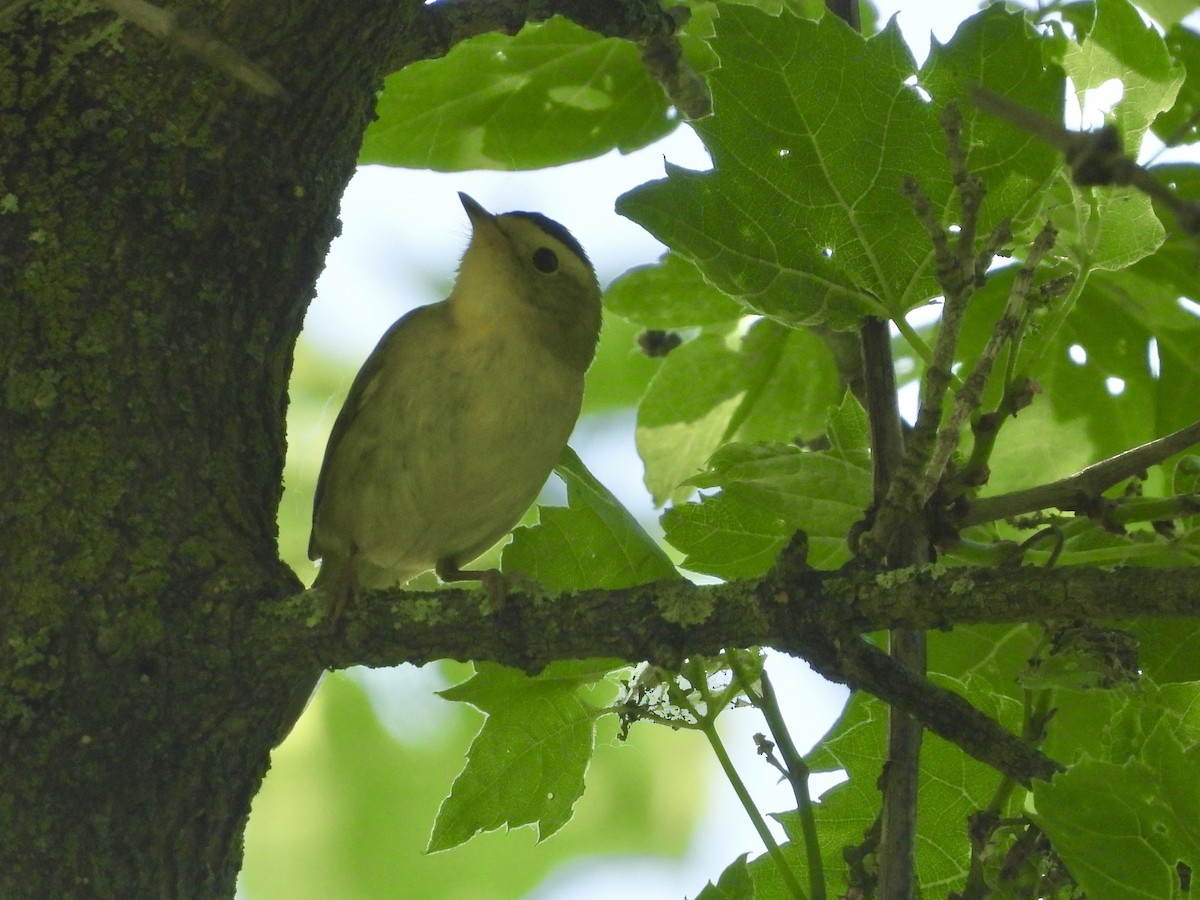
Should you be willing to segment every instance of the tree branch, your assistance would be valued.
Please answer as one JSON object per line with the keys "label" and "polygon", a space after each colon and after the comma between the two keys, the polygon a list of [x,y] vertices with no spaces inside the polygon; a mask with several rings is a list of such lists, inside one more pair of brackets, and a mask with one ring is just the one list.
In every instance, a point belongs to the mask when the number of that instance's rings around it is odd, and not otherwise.
{"label": "tree branch", "polygon": [[768,579],[701,586],[684,581],[663,582],[618,590],[595,590],[566,595],[515,591],[500,611],[492,612],[482,591],[448,590],[433,592],[384,591],[368,593],[346,610],[336,631],[321,620],[328,601],[320,591],[308,591],[260,609],[255,627],[274,636],[268,643],[293,665],[298,654],[310,655],[320,666],[420,664],[444,658],[492,661],[536,673],[555,660],[606,657],[655,663],[676,670],[688,655],[714,655],[728,646],[768,646],[809,661],[822,675],[876,695],[979,758],[1019,780],[1045,777],[1055,763],[1015,745],[1013,736],[960,698],[913,672],[901,674],[899,665],[858,636],[887,628],[946,629],[957,624],[1017,623],[1033,620],[1200,616],[1200,582],[1193,568],[1025,568],[1004,571],[930,566],[884,572],[801,572],[786,580]]}
{"label": "tree branch", "polygon": [[1019,491],[973,500],[954,516],[954,524],[959,527],[980,524],[1049,508],[1076,509],[1085,501],[1097,496],[1107,489],[1200,442],[1200,420],[1173,433],[1149,442],[1087,467],[1074,474],[1054,482]]}
{"label": "tree branch", "polygon": [[1111,185],[1130,185],[1168,208],[1182,229],[1192,234],[1200,233],[1200,203],[1193,200],[1183,200],[1131,156],[1124,153],[1120,132],[1113,126],[1107,125],[1095,131],[1073,132],[1061,124],[989,90],[976,85],[970,88],[970,99],[984,112],[1017,126],[1063,152],[1075,183],[1080,186]]}
{"label": "tree branch", "polygon": [[810,661],[816,671],[825,677],[866,691],[896,708],[906,712],[921,726],[956,744],[972,756],[1030,788],[1033,778],[1047,780],[1063,768],[1032,745],[1012,734],[957,694],[936,685],[865,639],[858,639],[838,648],[837,658],[828,665]]}

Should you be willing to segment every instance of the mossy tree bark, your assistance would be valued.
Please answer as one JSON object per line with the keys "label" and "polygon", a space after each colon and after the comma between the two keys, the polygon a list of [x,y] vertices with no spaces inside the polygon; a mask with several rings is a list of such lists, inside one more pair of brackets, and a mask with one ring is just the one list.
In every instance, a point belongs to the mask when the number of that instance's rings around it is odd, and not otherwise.
{"label": "mossy tree bark", "polygon": [[418,0],[272,3],[188,1],[173,7],[185,27],[202,26],[255,61],[284,85],[286,96],[269,98],[99,7],[51,2],[28,4],[0,23],[0,466],[1,678],[0,897],[232,897],[241,857],[241,832],[272,747],[319,676],[320,664],[252,629],[253,611],[296,592],[300,584],[278,558],[275,521],[284,455],[286,393],[293,345],[336,223],[337,209],[382,77],[422,5]]}

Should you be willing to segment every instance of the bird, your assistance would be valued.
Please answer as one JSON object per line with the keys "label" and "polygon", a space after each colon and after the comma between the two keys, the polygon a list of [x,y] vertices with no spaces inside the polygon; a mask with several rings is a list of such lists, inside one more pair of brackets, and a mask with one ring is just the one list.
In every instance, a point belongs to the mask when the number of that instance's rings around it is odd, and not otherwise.
{"label": "bird", "polygon": [[391,325],[358,372],[331,431],[315,491],[309,557],[321,563],[314,586],[333,592],[335,610],[361,591],[392,587],[432,568],[444,582],[480,580],[492,595],[504,589],[499,571],[463,569],[510,531],[534,501],[564,449],[581,410],[585,374],[595,355],[601,327],[601,294],[595,270],[582,246],[563,225],[537,212],[517,211],[494,215],[465,193],[458,194],[473,230],[448,298],[413,310]]}

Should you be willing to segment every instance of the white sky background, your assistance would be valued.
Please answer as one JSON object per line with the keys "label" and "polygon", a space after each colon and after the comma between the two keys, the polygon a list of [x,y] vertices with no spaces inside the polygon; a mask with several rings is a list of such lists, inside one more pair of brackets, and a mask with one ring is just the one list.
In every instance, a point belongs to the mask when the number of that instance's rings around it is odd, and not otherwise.
{"label": "white sky background", "polygon": [[[612,153],[599,159],[544,171],[520,173],[478,172],[445,174],[377,167],[361,168],[342,198],[343,235],[334,242],[305,324],[307,339],[324,351],[353,363],[362,361],[388,326],[412,307],[443,298],[470,233],[468,221],[455,193],[464,190],[491,211],[535,210],[563,223],[579,239],[595,263],[602,286],[630,267],[654,261],[664,249],[650,235],[612,210],[618,195],[647,180],[663,177],[663,160],[692,169],[709,168],[708,154],[686,126],[658,144],[627,156]],[[695,835],[688,857],[680,862],[653,858],[580,860],[552,877],[529,896],[529,900],[596,900],[618,896],[631,900],[694,896],[741,852],[761,853],[763,847],[714,762],[713,804]],[[584,426],[571,442],[592,471],[641,519],[656,517],[641,481],[642,467],[634,449],[632,415],[618,421]],[[844,701],[845,691],[822,682],[800,662],[776,655],[770,669],[785,708],[793,711],[792,731],[799,747],[807,748],[829,728]],[[943,43],[951,38],[958,23],[979,8],[975,0],[937,0],[930,2],[886,0],[876,3],[882,22],[895,15],[919,62],[928,54],[930,31]],[[795,803],[775,771],[755,757],[751,735],[765,724],[747,710],[726,716],[725,740],[762,811],[789,809]],[[394,717],[397,696],[412,696],[412,685],[426,683],[429,675],[408,668],[363,672],[384,720]],[[436,719],[438,701],[428,685],[430,707],[415,716]],[[831,785],[827,780],[814,786],[814,794]],[[329,409],[330,424],[336,412],[336,400]]]}

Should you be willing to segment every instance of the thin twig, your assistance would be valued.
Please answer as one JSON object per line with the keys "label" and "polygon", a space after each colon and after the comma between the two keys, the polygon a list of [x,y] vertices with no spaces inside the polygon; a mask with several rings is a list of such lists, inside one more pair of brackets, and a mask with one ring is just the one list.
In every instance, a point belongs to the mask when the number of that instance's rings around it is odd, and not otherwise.
{"label": "thin twig", "polygon": [[1007,518],[1049,508],[1072,508],[1080,503],[1081,498],[1095,497],[1107,489],[1200,442],[1200,420],[1173,433],[1149,442],[1087,467],[1074,474],[1051,483],[1019,491],[973,500],[955,518],[955,525],[963,527]]}
{"label": "thin twig", "polygon": [[946,423],[939,433],[936,447],[928,465],[916,487],[914,499],[919,509],[931,497],[945,471],[953,452],[957,449],[962,428],[977,409],[995,361],[1001,350],[1017,332],[1032,290],[1037,264],[1052,247],[1058,231],[1048,222],[1031,245],[1028,257],[1017,273],[1004,311],[994,327],[992,335],[960,389],[956,392],[954,406]]}
{"label": "thin twig", "polygon": [[962,145],[962,119],[957,107],[949,104],[942,114],[942,126],[947,138],[946,156],[960,202],[961,211],[958,237],[952,243],[932,203],[914,179],[906,179],[902,188],[930,239],[934,251],[937,276],[945,297],[936,342],[922,379],[917,421],[906,441],[904,457],[891,480],[871,534],[871,545],[886,550],[904,519],[918,513],[937,485],[928,486],[928,479],[947,392],[953,380],[952,368],[967,305],[977,288],[984,283],[984,275],[996,252],[1011,237],[1008,222],[1002,222],[986,237],[982,251],[976,249],[978,217],[986,191],[982,180],[967,168],[965,151]]}
{"label": "thin twig", "polygon": [[1072,132],[1059,123],[1002,96],[974,85],[970,90],[971,100],[984,112],[1015,125],[1063,152],[1076,184],[1083,186],[1108,185],[1129,185],[1148,195],[1170,209],[1182,229],[1193,234],[1200,232],[1200,203],[1180,198],[1133,158],[1124,153],[1120,134],[1111,124],[1095,131]]}

